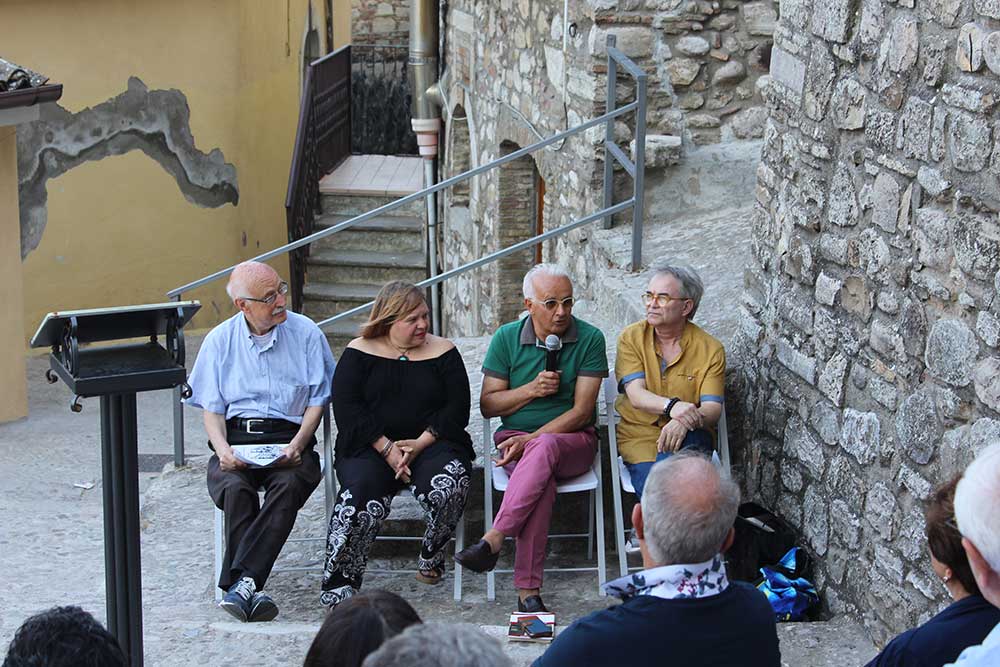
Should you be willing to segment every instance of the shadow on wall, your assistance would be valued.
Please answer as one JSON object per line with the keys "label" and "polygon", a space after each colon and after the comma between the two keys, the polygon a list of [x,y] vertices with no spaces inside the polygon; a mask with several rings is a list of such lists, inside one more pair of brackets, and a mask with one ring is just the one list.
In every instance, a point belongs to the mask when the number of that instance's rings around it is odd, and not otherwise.
{"label": "shadow on wall", "polygon": [[60,176],[82,163],[140,150],[159,164],[174,178],[186,200],[199,206],[214,208],[229,204],[236,206],[239,200],[236,166],[226,162],[221,151],[217,148],[206,154],[196,149],[190,126],[190,112],[185,95],[177,89],[150,91],[140,79],[130,76],[127,91],[94,107],[72,113],[57,105],[42,106],[40,120],[20,127],[17,136],[22,259],[39,245],[47,220],[47,180]]}

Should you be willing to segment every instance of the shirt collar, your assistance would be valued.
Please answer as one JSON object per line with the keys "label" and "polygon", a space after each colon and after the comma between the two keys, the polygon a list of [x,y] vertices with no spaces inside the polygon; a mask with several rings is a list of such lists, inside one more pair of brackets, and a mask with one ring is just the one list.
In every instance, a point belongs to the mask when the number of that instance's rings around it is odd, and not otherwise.
{"label": "shirt collar", "polygon": [[628,575],[603,584],[603,589],[606,595],[613,595],[624,600],[643,595],[667,599],[695,599],[711,597],[722,593],[729,585],[722,554],[717,554],[713,559],[702,563],[661,566]]}
{"label": "shirt collar", "polygon": [[[690,320],[686,320],[682,334],[678,344],[681,349],[681,353],[674,361],[679,361],[687,348],[693,333],[693,324]],[[663,361],[661,355],[660,348],[656,340],[656,334],[653,326],[646,321],[644,322],[649,335],[654,353],[658,357]]]}
{"label": "shirt collar", "polygon": [[[252,335],[245,317],[242,313],[238,315],[240,336],[246,346],[252,350],[255,346]],[[273,334],[269,343],[266,347],[259,351],[262,352],[269,350],[275,345],[279,337],[279,331],[283,323],[280,323],[271,330]]]}
{"label": "shirt collar", "polygon": [[[544,343],[537,338],[530,315],[525,317],[521,328],[519,342],[522,345],[531,345],[544,348]],[[562,343],[575,343],[578,339],[578,330],[576,318],[571,315],[571,321],[567,330],[561,337]]]}

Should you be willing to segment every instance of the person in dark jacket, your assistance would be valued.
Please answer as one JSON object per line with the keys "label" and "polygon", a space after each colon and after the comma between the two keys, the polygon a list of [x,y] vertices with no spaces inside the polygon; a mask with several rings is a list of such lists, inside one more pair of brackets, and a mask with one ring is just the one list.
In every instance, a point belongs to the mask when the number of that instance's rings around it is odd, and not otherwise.
{"label": "person in dark jacket", "polygon": [[774,612],[764,595],[747,583],[728,580],[722,553],[731,545],[740,493],[736,483],[722,476],[709,459],[698,453],[683,450],[668,459],[654,464],[648,477],[641,505],[636,503],[632,514],[645,569],[605,584],[605,593],[623,598],[623,603],[581,618],[559,634],[546,652],[534,662],[534,667],[621,664],[636,667],[677,665],[687,667],[777,667],[781,664]]}
{"label": "person in dark jacket", "polygon": [[468,376],[461,356],[451,341],[429,333],[429,310],[421,289],[400,280],[387,283],[377,295],[369,320],[344,351],[333,378],[334,395],[333,410],[338,429],[335,470],[342,487],[330,520],[320,603],[332,607],[359,592],[368,556],[397,492],[408,487],[425,512],[427,524],[417,564],[417,580],[431,585],[439,582],[444,572],[445,550],[465,509],[474,452],[467,430],[471,403]]}
{"label": "person in dark jacket", "polygon": [[936,667],[954,661],[965,647],[981,643],[993,627],[1000,623],[1000,610],[992,605],[982,596],[962,544],[962,537],[956,526],[954,510],[954,495],[960,476],[935,489],[926,510],[925,521],[932,569],[943,584],[953,602],[938,614],[922,625],[896,636],[866,667]]}

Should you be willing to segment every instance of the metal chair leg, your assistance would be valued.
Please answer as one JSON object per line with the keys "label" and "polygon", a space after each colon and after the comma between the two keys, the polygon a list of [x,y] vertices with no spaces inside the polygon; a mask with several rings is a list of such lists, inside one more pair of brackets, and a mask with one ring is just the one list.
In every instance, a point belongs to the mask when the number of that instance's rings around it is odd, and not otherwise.
{"label": "metal chair leg", "polygon": [[595,510],[595,491],[590,491],[588,519],[588,543],[587,556],[588,560],[592,560],[593,558]]}
{"label": "metal chair leg", "polygon": [[[489,454],[490,450],[489,444],[490,440],[491,420],[484,417],[483,428],[484,485],[484,522],[485,528],[484,533],[489,531],[493,525],[493,521],[492,464]],[[487,600],[495,600],[495,574],[492,570],[487,575]]]}
{"label": "metal chair leg", "polygon": [[[462,597],[462,577],[463,569],[461,565],[455,562],[454,569],[454,590],[453,597],[455,601],[460,601]],[[456,527],[455,536],[455,553],[461,551],[464,547],[465,516],[464,511]]]}
{"label": "metal chair leg", "polygon": [[215,598],[216,602],[220,602],[222,598],[222,591],[218,585],[221,575],[223,557],[225,545],[224,544],[224,513],[216,507],[214,511],[214,581],[211,583],[215,591]]}

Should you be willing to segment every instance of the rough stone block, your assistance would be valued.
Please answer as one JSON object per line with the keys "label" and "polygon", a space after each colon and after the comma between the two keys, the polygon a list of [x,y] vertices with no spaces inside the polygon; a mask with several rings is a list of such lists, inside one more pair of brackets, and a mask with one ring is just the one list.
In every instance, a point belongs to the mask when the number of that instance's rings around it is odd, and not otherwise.
{"label": "rough stone block", "polygon": [[872,217],[872,223],[889,233],[894,233],[896,230],[900,204],[900,189],[898,184],[892,176],[885,172],[880,172],[874,181],[872,197],[873,204]]}
{"label": "rough stone block", "polygon": [[870,278],[885,282],[886,278],[886,271],[890,265],[891,259],[891,253],[887,243],[875,229],[870,227],[861,232],[858,238],[858,246],[860,266]]}
{"label": "rough stone block", "polygon": [[[849,549],[856,549],[860,548],[861,530],[861,522],[858,516],[843,499],[835,499],[831,505],[829,520],[831,536],[839,539],[842,545]],[[860,497],[852,500],[861,501]]]}
{"label": "rough stone block", "polygon": [[770,73],[772,80],[783,85],[796,97],[801,96],[805,77],[806,66],[800,59],[776,45],[772,50],[771,66]]}
{"label": "rough stone block", "polygon": [[919,34],[917,20],[906,16],[900,16],[895,19],[888,34],[888,48],[887,63],[890,70],[899,73],[905,73],[916,63],[919,46]]}
{"label": "rough stone block", "polygon": [[897,438],[900,447],[916,464],[925,465],[930,461],[938,444],[942,431],[942,426],[937,416],[933,397],[927,391],[919,391],[905,398],[897,412],[895,422]]}
{"label": "rough stone block", "polygon": [[1000,74],[1000,31],[992,32],[984,39],[982,48],[984,60],[988,68],[995,74]]}
{"label": "rough stone block", "polygon": [[932,87],[938,86],[941,81],[951,45],[951,41],[943,37],[929,37],[922,43],[921,54],[924,64],[922,75],[925,85]]}
{"label": "rough stone block", "polygon": [[1000,360],[995,357],[987,357],[980,361],[976,366],[973,372],[973,381],[977,397],[988,407],[996,412],[1000,406]]}
{"label": "rough stone block", "polygon": [[797,467],[786,459],[781,467],[781,480],[784,487],[794,493],[800,492],[803,487],[803,478],[801,473]]}
{"label": "rough stone block", "polygon": [[669,61],[666,65],[667,72],[672,85],[677,86],[685,86],[690,85],[699,74],[701,66],[701,62],[687,58],[676,58]]}
{"label": "rough stone block", "polygon": [[897,478],[899,483],[906,487],[917,499],[922,500],[929,498],[933,488],[931,483],[911,468],[904,464],[900,468]]}
{"label": "rough stone block", "polygon": [[903,149],[904,156],[926,161],[928,157],[930,133],[933,110],[932,105],[917,98],[911,97],[907,101],[902,113],[898,127],[896,146]]}
{"label": "rough stone block", "polygon": [[811,27],[813,34],[830,41],[843,43],[847,40],[857,4],[856,0],[831,0],[827,2],[814,3]]}
{"label": "rough stone block", "polygon": [[743,80],[746,76],[746,68],[744,64],[737,60],[733,60],[726,63],[717,69],[714,74],[711,81],[711,86],[724,85],[733,85]]}
{"label": "rough stone block", "polygon": [[990,312],[986,311],[980,311],[977,317],[976,328],[976,332],[986,345],[995,348],[1000,340],[1000,320]]}
{"label": "rough stone block", "polygon": [[828,503],[813,484],[806,492],[803,504],[803,519],[802,526],[804,535],[817,555],[822,556],[827,552],[829,534],[828,511]]}
{"label": "rough stone block", "polygon": [[844,382],[849,364],[847,357],[838,352],[832,356],[825,366],[818,380],[817,388],[836,405],[839,407],[843,404]]}
{"label": "rough stone block", "polygon": [[963,387],[970,384],[974,361],[978,354],[979,346],[974,334],[962,321],[953,319],[941,319],[934,322],[927,340],[926,352],[924,357],[925,363],[933,376],[952,386]]}
{"label": "rough stone block", "polygon": [[872,323],[869,343],[873,350],[887,358],[897,361],[905,361],[906,357],[903,338],[898,332],[896,328],[890,324],[877,320]]}
{"label": "rough stone block", "polygon": [[860,129],[864,127],[866,93],[864,87],[853,79],[845,78],[838,82],[832,101],[831,116],[835,127],[846,130],[853,130]]}
{"label": "rough stone block", "polygon": [[749,139],[760,138],[763,136],[768,114],[767,107],[755,106],[743,110],[734,115],[728,126],[732,132],[734,137],[738,139]]}
{"label": "rough stone block", "polygon": [[984,33],[975,23],[969,22],[962,26],[957,37],[955,61],[961,71],[972,72],[978,71],[983,65],[983,54],[982,49]]}
{"label": "rough stone block", "polygon": [[892,551],[885,546],[880,544],[875,544],[875,562],[876,568],[886,576],[890,580],[898,586],[903,583],[903,576],[904,568],[902,560]]}
{"label": "rough stone block", "polygon": [[953,237],[955,259],[960,268],[970,276],[978,280],[989,280],[1000,267],[1000,227],[997,223],[997,217],[995,213],[987,216],[967,209],[961,209],[953,215],[954,222]]}
{"label": "rough stone block", "polygon": [[933,197],[937,197],[951,188],[951,182],[943,177],[939,170],[925,166],[921,166],[918,171],[917,179],[923,190]]}
{"label": "rough stone block", "polygon": [[878,452],[880,425],[877,415],[870,412],[860,412],[848,407],[844,412],[843,424],[840,437],[840,443],[842,448],[862,465],[867,465],[875,461]]}
{"label": "rough stone block", "polygon": [[607,30],[594,26],[590,32],[589,39],[589,51],[592,56],[605,56],[607,34],[614,34],[616,38],[616,48],[630,58],[644,58],[650,56],[652,52],[653,31],[645,27],[617,27]]}
{"label": "rough stone block", "polygon": [[817,277],[815,291],[815,297],[817,301],[826,305],[833,306],[837,296],[843,284],[841,280],[834,278],[823,272]]}
{"label": "rough stone block", "polygon": [[973,4],[976,12],[994,19],[1000,19],[1000,0],[974,0]]}
{"label": "rough stone block", "polygon": [[988,113],[996,105],[997,101],[995,93],[989,89],[972,88],[959,85],[946,84],[942,87],[941,94],[942,99],[946,104],[976,113]]}
{"label": "rough stone block", "polygon": [[866,498],[864,515],[869,524],[873,527],[882,539],[888,541],[892,539],[894,534],[897,510],[896,498],[886,481],[877,481],[868,492]]}
{"label": "rough stone block", "polygon": [[806,72],[805,87],[803,98],[803,109],[807,117],[820,122],[825,116],[828,103],[832,94],[836,73],[834,61],[825,45],[817,42],[813,47]]}
{"label": "rough stone block", "polygon": [[687,56],[691,56],[695,57],[707,54],[711,49],[710,43],[702,37],[694,35],[685,35],[676,42],[675,47],[678,51]]}
{"label": "rough stone block", "polygon": [[874,148],[891,153],[895,147],[895,133],[896,115],[890,112],[886,112],[870,107],[867,111],[865,126],[865,137]]}
{"label": "rough stone block", "polygon": [[825,464],[825,458],[821,444],[815,439],[802,421],[798,417],[794,417],[789,420],[784,433],[784,439],[783,454],[790,459],[799,461],[810,473],[817,480],[821,479]]}
{"label": "rough stone block", "polygon": [[991,127],[986,120],[963,113],[957,112],[950,114],[951,118],[949,137],[951,148],[952,162],[955,169],[965,172],[980,172],[986,165],[992,148],[991,139]]}
{"label": "rough stone block", "polygon": [[835,225],[842,227],[854,226],[857,222],[860,214],[853,174],[848,165],[843,162],[839,162],[830,186],[828,213],[828,220]]}
{"label": "rough stone block", "polygon": [[761,36],[771,36],[774,32],[777,16],[774,6],[771,2],[751,2],[740,5],[740,13],[747,31],[750,35]]}
{"label": "rough stone block", "polygon": [[[828,233],[820,234],[819,245],[820,255],[825,259],[840,265],[846,265],[848,261],[848,240]],[[857,214],[855,212],[855,219]]]}
{"label": "rough stone block", "polygon": [[945,155],[945,130],[949,114],[943,107],[935,107],[932,123],[930,150],[930,155],[931,159],[937,162],[942,160]]}
{"label": "rough stone block", "polygon": [[[682,154],[682,141],[679,136],[651,134],[645,136],[645,164],[647,168],[658,168],[679,162]],[[635,142],[633,139],[630,143],[630,153],[632,161],[636,160],[635,147]]]}
{"label": "rough stone block", "polygon": [[815,383],[816,362],[814,358],[804,354],[792,347],[790,343],[782,338],[777,339],[776,351],[778,361],[790,371],[794,373],[803,379],[811,385]]}
{"label": "rough stone block", "polygon": [[864,279],[856,276],[852,276],[844,279],[844,286],[841,291],[840,296],[841,305],[846,311],[855,315],[863,321],[867,321],[871,314],[872,310],[872,296],[866,286]]}

